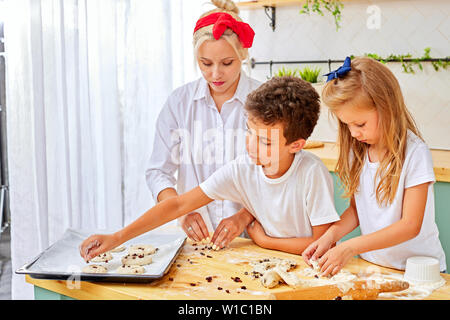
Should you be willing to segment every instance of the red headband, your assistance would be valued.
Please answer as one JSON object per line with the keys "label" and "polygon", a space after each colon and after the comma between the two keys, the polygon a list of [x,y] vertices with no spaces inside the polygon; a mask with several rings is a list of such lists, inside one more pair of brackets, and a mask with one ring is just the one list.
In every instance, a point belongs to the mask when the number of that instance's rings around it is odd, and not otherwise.
{"label": "red headband", "polygon": [[214,24],[213,31],[213,35],[216,40],[220,38],[227,28],[231,28],[238,36],[244,48],[250,48],[252,44],[255,33],[249,24],[235,20],[230,14],[222,12],[216,12],[199,19],[196,24],[194,31],[194,33],[199,29],[206,26]]}

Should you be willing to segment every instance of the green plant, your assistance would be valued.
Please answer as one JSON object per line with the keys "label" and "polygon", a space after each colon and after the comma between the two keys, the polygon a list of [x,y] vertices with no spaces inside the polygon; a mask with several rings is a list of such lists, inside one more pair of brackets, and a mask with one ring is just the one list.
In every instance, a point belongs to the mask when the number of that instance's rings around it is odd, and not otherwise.
{"label": "green plant", "polygon": [[[379,61],[384,64],[388,62],[399,62],[402,64],[403,72],[408,73],[415,74],[414,66],[417,66],[422,72],[423,68],[422,63],[432,59],[434,61],[428,61],[432,64],[435,71],[439,71],[440,68],[446,69],[450,65],[449,56],[444,59],[437,59],[436,61],[430,56],[431,48],[428,47],[424,49],[424,54],[419,58],[413,58],[411,53],[397,55],[391,54],[385,58],[373,53],[366,53],[363,55],[370,57]],[[351,59],[355,58],[352,54]]]}
{"label": "green plant", "polygon": [[300,14],[310,14],[311,12],[315,12],[323,16],[325,16],[321,8],[323,6],[324,9],[329,12],[333,15],[336,27],[336,32],[341,27],[340,22],[341,24],[341,11],[344,6],[342,2],[338,0],[307,0],[300,11]]}
{"label": "green plant", "polygon": [[306,67],[301,70],[299,70],[299,74],[302,79],[311,83],[317,83],[318,76],[320,75],[321,70],[322,69],[318,67],[313,69],[313,68]]}
{"label": "green plant", "polygon": [[284,67],[283,67],[277,71],[274,75],[275,76],[281,77],[282,76],[287,76],[298,77],[298,73],[297,75],[298,69],[288,69]]}

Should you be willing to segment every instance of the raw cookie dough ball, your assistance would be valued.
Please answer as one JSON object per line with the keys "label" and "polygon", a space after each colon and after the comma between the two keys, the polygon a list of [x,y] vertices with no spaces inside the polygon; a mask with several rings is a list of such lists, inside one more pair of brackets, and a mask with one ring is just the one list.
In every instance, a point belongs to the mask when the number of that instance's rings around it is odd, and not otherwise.
{"label": "raw cookie dough ball", "polygon": [[278,285],[281,278],[277,272],[272,269],[264,273],[263,277],[261,278],[261,282],[264,287],[268,288],[272,288]]}
{"label": "raw cookie dough ball", "polygon": [[136,254],[131,254],[133,255],[128,254],[122,258],[122,264],[125,265],[141,265],[139,266],[150,264],[152,261],[152,257],[151,255],[147,255],[141,254],[140,255]]}
{"label": "raw cookie dough ball", "polygon": [[120,274],[141,274],[145,273],[145,269],[143,266],[135,265],[123,265],[117,269],[116,272]]}
{"label": "raw cookie dough ball", "polygon": [[115,253],[124,251],[126,248],[125,246],[119,246],[109,251]]}
{"label": "raw cookie dough ball", "polygon": [[111,253],[110,252],[106,252],[106,253],[101,254],[97,256],[90,260],[92,262],[107,262],[113,259],[113,257]]}
{"label": "raw cookie dough ball", "polygon": [[89,265],[84,267],[82,270],[83,273],[107,273],[107,269],[105,266],[93,264],[94,265]]}
{"label": "raw cookie dough ball", "polygon": [[156,252],[156,248],[154,246],[150,245],[131,245],[129,249],[128,254],[132,255],[134,254],[143,255],[141,254],[148,255],[153,254]]}

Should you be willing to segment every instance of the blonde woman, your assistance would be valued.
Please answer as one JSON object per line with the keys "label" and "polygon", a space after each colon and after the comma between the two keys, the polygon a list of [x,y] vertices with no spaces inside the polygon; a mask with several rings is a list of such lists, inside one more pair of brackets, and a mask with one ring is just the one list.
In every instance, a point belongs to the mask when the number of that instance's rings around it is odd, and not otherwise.
{"label": "blonde woman", "polygon": [[[250,26],[242,21],[238,15],[239,11],[233,1],[213,1],[217,8],[203,14],[197,21],[193,36],[194,55],[201,71],[202,77],[175,90],[169,97],[158,118],[154,146],[146,173],[146,180],[155,201],[160,202],[171,197],[184,193],[200,184],[219,168],[239,155],[245,153],[245,128],[246,120],[243,107],[248,94],[259,86],[259,82],[248,77],[242,70],[242,62],[248,58],[248,49],[252,44],[254,32]],[[189,238],[198,241],[209,238],[209,233],[215,231],[213,238],[219,248],[225,246],[233,239],[244,231],[245,227],[254,217],[240,205],[229,201],[217,201],[189,214],[178,221]]]}
{"label": "blonde woman", "polygon": [[[346,58],[344,65],[335,71],[328,74],[328,79],[322,93],[322,99],[338,119],[340,152],[336,171],[344,186],[350,205],[341,216],[341,220],[333,224],[321,238],[310,245],[302,254],[306,262],[310,265],[310,259],[317,260],[323,275],[336,274],[346,263],[352,257],[359,254],[362,258],[378,265],[404,270],[407,258],[413,256],[430,256],[438,259],[442,273],[446,268],[445,254],[438,237],[439,233],[435,220],[433,186],[435,179],[431,154],[405,105],[398,81],[386,66],[370,58]],[[332,248],[334,244],[344,236],[354,230],[359,225],[362,235],[343,242]]]}

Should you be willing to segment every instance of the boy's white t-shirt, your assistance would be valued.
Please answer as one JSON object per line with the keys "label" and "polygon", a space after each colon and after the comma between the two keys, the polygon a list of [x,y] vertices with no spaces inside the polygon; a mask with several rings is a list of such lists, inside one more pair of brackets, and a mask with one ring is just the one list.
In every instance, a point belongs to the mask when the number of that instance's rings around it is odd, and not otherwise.
{"label": "boy's white t-shirt", "polygon": [[284,238],[293,237],[312,237],[312,227],[336,221],[340,219],[335,209],[334,202],[332,177],[323,163],[318,157],[309,152],[302,150],[295,154],[294,160],[287,172],[281,177],[274,179],[266,177],[261,166],[254,164],[246,154],[238,157],[221,168],[200,184],[200,187],[209,198],[217,200],[229,200],[242,204],[262,225],[267,236]]}
{"label": "boy's white t-shirt", "polygon": [[408,131],[406,155],[402,170],[396,195],[392,204],[383,207],[379,206],[376,200],[376,186],[378,182],[374,183],[375,176],[379,163],[371,163],[367,154],[360,178],[360,185],[355,197],[361,233],[363,235],[372,233],[384,228],[400,220],[402,213],[404,190],[408,188],[429,182],[426,206],[422,226],[420,232],[415,238],[394,246],[364,253],[359,255],[364,259],[379,265],[405,270],[407,258],[414,256],[427,256],[439,259],[441,272],[446,270],[445,254],[438,237],[439,233],[435,220],[435,211],[433,185],[435,178],[431,153],[426,144],[412,132]]}

